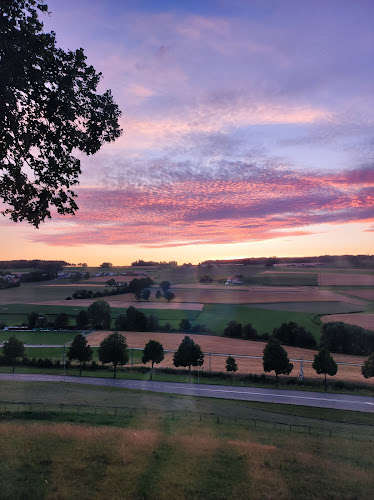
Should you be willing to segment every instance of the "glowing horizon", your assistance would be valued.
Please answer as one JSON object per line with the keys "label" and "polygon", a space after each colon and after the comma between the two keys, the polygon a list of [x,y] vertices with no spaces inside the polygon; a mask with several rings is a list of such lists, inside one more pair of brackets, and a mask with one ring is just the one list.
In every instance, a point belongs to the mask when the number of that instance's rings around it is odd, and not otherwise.
{"label": "glowing horizon", "polygon": [[295,0],[271,0],[266,7],[254,0],[232,3],[227,0],[208,0],[205,6],[194,0],[187,2],[123,2],[114,0],[109,7],[101,0],[75,2],[50,0],[48,4],[52,16],[44,18],[45,29],[56,31],[58,44],[65,48],[84,47],[89,63],[103,73],[102,89],[110,88],[123,113],[121,120],[124,133],[121,138],[92,157],[81,156],[82,172],[77,201],[80,209],[75,216],[55,216],[38,229],[0,219],[2,235],[1,259],[58,259],[99,264],[104,260],[124,265],[140,259],[199,263],[204,260],[249,257],[368,254],[374,247],[374,144],[372,132],[374,121],[374,70],[370,62],[374,56],[373,5],[333,0],[304,5]]}

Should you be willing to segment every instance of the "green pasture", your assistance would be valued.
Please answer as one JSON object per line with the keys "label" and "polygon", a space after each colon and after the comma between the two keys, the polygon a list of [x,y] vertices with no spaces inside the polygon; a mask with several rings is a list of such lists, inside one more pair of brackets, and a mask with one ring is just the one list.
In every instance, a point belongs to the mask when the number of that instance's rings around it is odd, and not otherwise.
{"label": "green pasture", "polygon": [[27,323],[27,315],[32,312],[36,312],[39,314],[45,314],[48,321],[54,321],[57,315],[64,312],[69,316],[69,323],[71,326],[75,325],[75,316],[82,310],[87,310],[87,306],[80,306],[75,303],[70,305],[71,301],[67,301],[67,305],[60,306],[54,305],[30,304],[25,303],[9,304],[0,304],[0,321],[4,321],[9,326],[19,325],[23,323]]}
{"label": "green pasture", "polygon": [[66,331],[68,332],[60,331],[49,331],[51,332],[35,331],[36,332],[30,331],[26,332],[20,331],[0,331],[0,342],[3,342],[7,340],[12,336],[15,336],[25,344],[34,345],[40,345],[44,344],[51,345],[55,344],[58,345],[62,345],[70,342],[78,332]]}
{"label": "green pasture", "polygon": [[251,307],[259,309],[273,310],[295,312],[308,312],[316,314],[331,314],[346,313],[362,311],[363,306],[356,305],[343,302],[331,302],[323,301],[319,302],[315,301],[306,301],[304,302],[293,302],[271,303],[267,303],[251,304]]}
{"label": "green pasture", "polygon": [[225,327],[230,320],[234,320],[242,324],[251,323],[260,334],[267,332],[271,334],[275,327],[279,327],[283,323],[293,321],[303,326],[313,334],[318,341],[320,334],[320,324],[314,319],[316,314],[308,312],[290,311],[261,309],[250,306],[222,304],[206,304],[196,322],[206,324],[215,334],[222,334]]}
{"label": "green pasture", "polygon": [[[344,498],[371,498],[374,485],[372,448],[374,435],[371,415],[348,412],[287,406],[143,393],[118,389],[79,387],[66,384],[6,382],[0,389],[0,399],[6,408],[2,413],[2,432],[0,438],[2,453],[0,476],[3,498],[75,498],[168,499],[173,500],[199,498],[210,500],[226,499],[273,498],[284,500],[291,498],[319,499]],[[31,408],[20,405],[22,401],[33,404]]]}
{"label": "green pasture", "polygon": [[[69,284],[66,286],[68,280],[53,280],[51,281],[34,282],[22,283],[19,287],[0,290],[0,307],[9,304],[27,304],[35,302],[42,302],[58,300],[65,300],[67,297],[72,295],[76,290],[84,288],[90,289],[90,283],[82,281],[82,284],[87,285],[83,287],[77,287],[76,284]],[[102,291],[106,288],[104,283],[101,287],[95,287],[93,291]]]}

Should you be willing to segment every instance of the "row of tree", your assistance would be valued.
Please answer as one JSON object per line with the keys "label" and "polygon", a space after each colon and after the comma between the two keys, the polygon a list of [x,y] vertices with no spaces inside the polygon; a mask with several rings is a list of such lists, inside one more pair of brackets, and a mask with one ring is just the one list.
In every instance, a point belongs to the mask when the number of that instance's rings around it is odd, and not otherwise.
{"label": "row of tree", "polygon": [[[111,363],[114,367],[114,378],[116,378],[117,366],[126,364],[129,359],[127,342],[125,337],[117,331],[105,337],[100,344],[98,352],[99,360],[103,363]],[[263,350],[263,367],[265,372],[274,371],[276,376],[276,387],[278,387],[278,374],[289,375],[293,369],[293,365],[288,358],[288,354],[277,339],[271,338]],[[204,354],[199,346],[189,336],[185,336],[173,356],[173,362],[175,367],[189,367],[189,381],[191,378],[191,366],[202,366],[204,362]],[[84,335],[77,334],[70,346],[67,355],[70,361],[78,361],[81,376],[83,365],[91,360],[93,356],[93,352]],[[339,368],[328,350],[323,347],[314,357],[313,368],[318,374],[324,374],[324,380],[325,392],[327,389],[327,375],[334,376]],[[158,341],[150,340],[144,347],[142,359],[143,364],[151,362],[151,381],[153,377],[154,364],[160,363],[164,358],[164,348]],[[8,341],[3,343],[3,353],[6,358],[12,361],[14,373],[17,358],[24,356],[25,349],[23,342],[13,335]],[[366,379],[374,376],[374,352],[369,355],[362,368],[362,373]],[[229,355],[226,361],[226,371],[235,373],[238,368],[235,358]]]}

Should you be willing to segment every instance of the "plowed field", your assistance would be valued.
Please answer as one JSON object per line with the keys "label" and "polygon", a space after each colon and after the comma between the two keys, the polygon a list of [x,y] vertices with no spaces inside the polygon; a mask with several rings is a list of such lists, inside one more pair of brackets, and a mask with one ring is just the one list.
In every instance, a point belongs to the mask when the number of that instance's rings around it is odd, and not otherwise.
{"label": "plowed field", "polygon": [[337,321],[343,322],[349,324],[360,326],[367,329],[374,331],[374,314],[358,314],[352,313],[354,314],[341,314],[327,315],[320,318],[323,323],[332,322],[339,322]]}

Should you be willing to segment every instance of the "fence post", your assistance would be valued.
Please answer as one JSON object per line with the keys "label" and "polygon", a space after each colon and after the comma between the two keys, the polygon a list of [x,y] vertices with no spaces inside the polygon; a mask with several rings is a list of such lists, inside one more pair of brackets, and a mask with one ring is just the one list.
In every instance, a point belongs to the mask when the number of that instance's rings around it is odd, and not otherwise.
{"label": "fence post", "polygon": [[289,430],[292,431],[292,425],[290,423],[289,428]]}
{"label": "fence post", "polygon": [[309,425],[309,436],[311,433],[311,427]]}
{"label": "fence post", "polygon": [[117,407],[114,412],[114,416],[118,415],[117,414]]}

